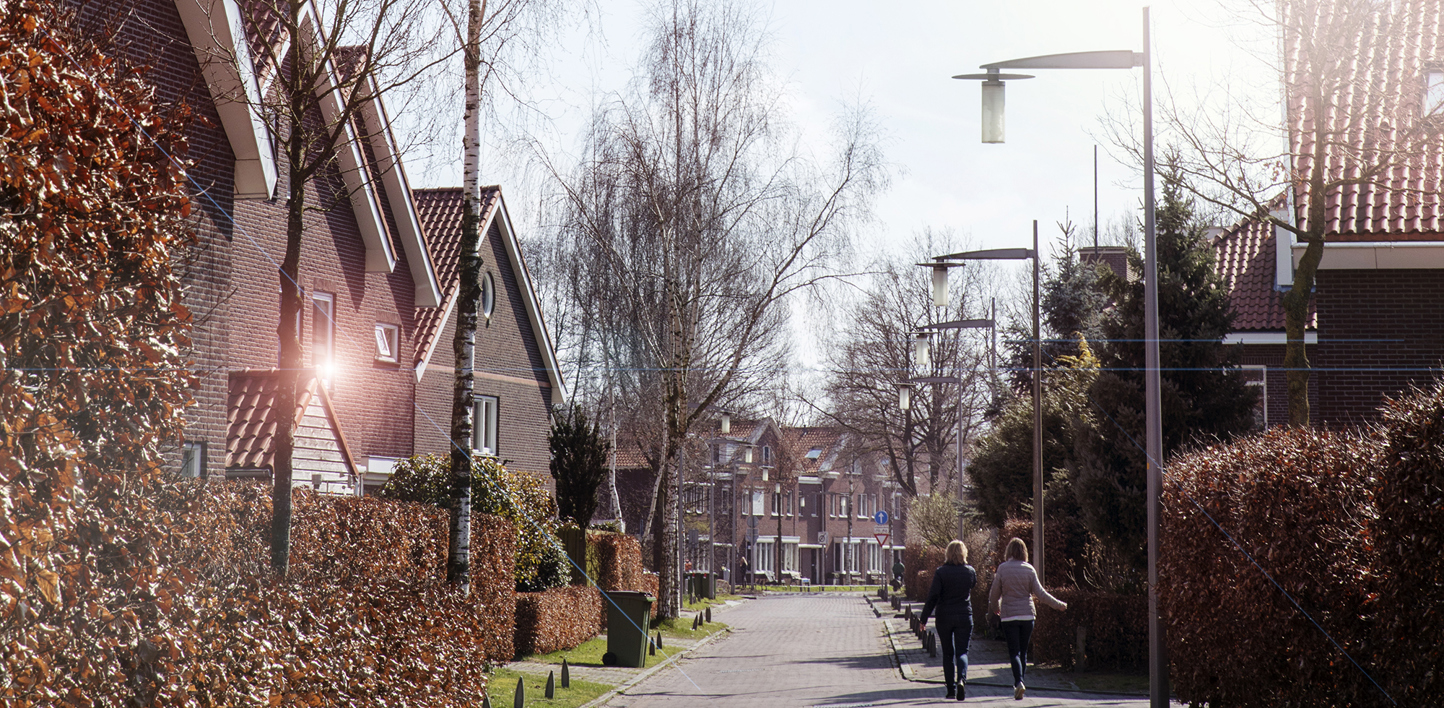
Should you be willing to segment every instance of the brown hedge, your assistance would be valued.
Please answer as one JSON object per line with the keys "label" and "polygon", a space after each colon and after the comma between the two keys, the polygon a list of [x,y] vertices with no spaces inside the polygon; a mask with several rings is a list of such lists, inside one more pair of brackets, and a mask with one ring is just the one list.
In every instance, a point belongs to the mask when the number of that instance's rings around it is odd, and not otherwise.
{"label": "brown hedge", "polygon": [[[1386,606],[1379,601],[1372,528],[1376,523],[1374,472],[1383,452],[1377,436],[1276,427],[1263,434],[1181,456],[1172,462],[1163,495],[1164,522],[1159,563],[1161,613],[1166,619],[1171,682],[1177,697],[1194,705],[1245,706],[1368,706],[1383,703],[1382,693],[1208,520],[1209,515],[1351,654],[1372,672],[1389,678],[1398,667],[1372,661],[1371,625],[1377,616],[1410,611],[1398,605]],[[1410,603],[1427,602],[1428,594],[1410,599]]]}
{"label": "brown hedge", "polygon": [[1030,655],[1036,662],[1057,663],[1069,670],[1075,669],[1077,627],[1085,628],[1086,670],[1105,669],[1133,671],[1147,669],[1147,595],[1122,595],[1067,588],[1049,589],[1051,594],[1068,604],[1068,609],[1061,612],[1044,606],[1038,609]]}
{"label": "brown hedge", "polygon": [[572,648],[597,635],[601,630],[599,618],[601,614],[603,601],[597,588],[590,586],[567,586],[538,592],[516,593],[515,653],[518,657]]}
{"label": "brown hedge", "polygon": [[[932,573],[938,566],[942,565],[945,558],[944,550],[921,544],[906,544],[903,555],[904,569],[904,582],[905,598],[914,601],[924,601],[930,588]],[[923,573],[927,577],[919,577]]]}
{"label": "brown hedge", "polygon": [[[656,576],[652,576],[650,581],[643,565],[640,544],[636,537],[618,533],[590,531],[587,538],[588,544],[589,572],[597,586],[604,591],[646,591],[656,598],[657,588]],[[604,631],[607,626],[608,604],[603,600],[599,612],[599,626]],[[654,602],[651,613],[654,618],[657,614],[659,603]]]}

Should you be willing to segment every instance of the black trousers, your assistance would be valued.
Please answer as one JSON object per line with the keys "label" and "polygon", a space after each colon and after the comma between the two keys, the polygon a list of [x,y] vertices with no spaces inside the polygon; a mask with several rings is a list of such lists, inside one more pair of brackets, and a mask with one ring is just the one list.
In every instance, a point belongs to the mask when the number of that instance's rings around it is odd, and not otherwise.
{"label": "black trousers", "polygon": [[1029,648],[1034,624],[1033,620],[1002,621],[1001,625],[1007,645],[1015,685],[1023,682]]}
{"label": "black trousers", "polygon": [[969,663],[968,654],[972,629],[972,616],[945,617],[940,615],[936,621],[935,628],[941,644],[945,683],[949,687],[965,682]]}

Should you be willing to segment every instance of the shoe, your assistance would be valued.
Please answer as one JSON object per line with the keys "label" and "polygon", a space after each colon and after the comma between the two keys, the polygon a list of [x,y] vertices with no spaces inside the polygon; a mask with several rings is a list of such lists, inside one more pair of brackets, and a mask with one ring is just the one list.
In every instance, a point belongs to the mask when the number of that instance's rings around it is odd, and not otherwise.
{"label": "shoe", "polygon": [[1025,686],[1020,682],[1015,686],[1014,695],[1015,700],[1022,700],[1025,694]]}
{"label": "shoe", "polygon": [[965,701],[965,683],[959,683],[957,690],[957,695],[956,697],[958,701]]}
{"label": "shoe", "polygon": [[956,692],[955,688],[951,686],[947,686],[947,692],[945,698],[950,699],[955,698]]}

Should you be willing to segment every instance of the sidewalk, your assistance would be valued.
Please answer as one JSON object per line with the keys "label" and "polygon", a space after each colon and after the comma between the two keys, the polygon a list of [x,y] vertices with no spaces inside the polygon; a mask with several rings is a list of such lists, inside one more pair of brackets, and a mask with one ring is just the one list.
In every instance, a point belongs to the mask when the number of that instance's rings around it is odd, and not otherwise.
{"label": "sidewalk", "polygon": [[[899,611],[894,611],[889,602],[872,595],[867,598],[874,611],[882,620],[901,676],[909,681],[943,685],[942,658],[929,656],[920,638],[911,632],[905,612],[911,606],[915,615],[921,613],[923,603],[903,601]],[[1081,686],[1076,682],[1083,677],[1108,685],[1105,693],[1112,695],[1147,695],[1146,677],[1142,679],[1142,691],[1137,690],[1129,684],[1136,682],[1136,677],[1095,674],[1078,674],[1055,668],[1029,665],[1025,681],[1030,690],[1090,691],[1094,686]],[[1005,641],[974,638],[970,641],[967,684],[1011,688],[1013,684]]]}

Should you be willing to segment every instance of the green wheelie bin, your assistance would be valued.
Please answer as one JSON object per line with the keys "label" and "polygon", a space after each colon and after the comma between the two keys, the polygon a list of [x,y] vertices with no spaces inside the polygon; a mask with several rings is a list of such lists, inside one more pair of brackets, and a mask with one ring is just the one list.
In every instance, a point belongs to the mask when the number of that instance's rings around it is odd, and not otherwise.
{"label": "green wheelie bin", "polygon": [[603,592],[608,611],[607,651],[602,658],[604,665],[641,668],[645,666],[651,608],[655,598],[645,592],[629,591]]}

